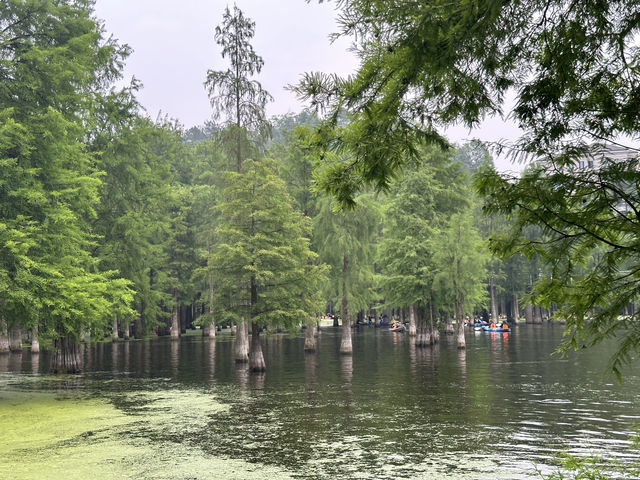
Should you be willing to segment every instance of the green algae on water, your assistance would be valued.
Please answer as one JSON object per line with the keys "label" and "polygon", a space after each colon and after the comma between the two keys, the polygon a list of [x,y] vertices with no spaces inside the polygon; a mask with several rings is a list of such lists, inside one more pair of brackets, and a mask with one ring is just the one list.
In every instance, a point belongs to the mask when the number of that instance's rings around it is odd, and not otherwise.
{"label": "green algae on water", "polygon": [[213,414],[224,412],[227,407],[216,402],[212,395],[190,390],[165,390],[127,393],[126,403],[131,407],[130,411],[122,411],[106,400],[84,399],[58,393],[5,390],[0,393],[0,421],[3,427],[0,437],[0,478],[25,479],[76,479],[99,478],[103,480],[128,478],[163,479],[237,479],[292,478],[286,472],[274,467],[248,463],[240,460],[214,457],[187,443],[181,443],[176,433],[184,435],[199,428],[205,428]]}

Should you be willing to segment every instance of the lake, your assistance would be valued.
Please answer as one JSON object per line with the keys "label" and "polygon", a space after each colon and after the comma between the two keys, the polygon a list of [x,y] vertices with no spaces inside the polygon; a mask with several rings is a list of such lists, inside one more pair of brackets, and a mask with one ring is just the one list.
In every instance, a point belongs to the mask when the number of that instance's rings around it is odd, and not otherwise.
{"label": "lake", "polygon": [[175,343],[167,338],[87,345],[84,355],[85,374],[74,376],[53,376],[46,373],[47,354],[0,354],[0,478],[266,479],[393,479],[402,478],[519,479],[540,478],[535,469],[550,474],[553,454],[562,449],[578,455],[596,454],[627,461],[636,459],[629,440],[640,417],[640,376],[635,368],[626,368],[621,386],[605,369],[611,346],[583,349],[566,359],[551,355],[563,335],[561,325],[520,325],[510,334],[467,331],[467,351],[457,351],[453,336],[442,335],[440,345],[417,350],[410,343],[408,335],[366,327],[353,331],[354,356],[339,356],[340,330],[329,327],[320,330],[318,353],[304,354],[304,335],[273,335],[262,338],[267,370],[263,375],[249,374],[246,365],[238,366],[232,361],[232,338],[224,333],[212,341],[192,334]]}

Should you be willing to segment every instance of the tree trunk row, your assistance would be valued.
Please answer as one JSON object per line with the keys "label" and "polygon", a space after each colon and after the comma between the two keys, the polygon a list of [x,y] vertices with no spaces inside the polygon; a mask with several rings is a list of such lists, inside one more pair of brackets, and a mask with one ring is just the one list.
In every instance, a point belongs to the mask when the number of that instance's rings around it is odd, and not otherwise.
{"label": "tree trunk row", "polygon": [[77,344],[73,338],[68,337],[54,340],[50,366],[53,373],[69,373],[71,374],[80,373],[82,368],[82,364],[81,345]]}

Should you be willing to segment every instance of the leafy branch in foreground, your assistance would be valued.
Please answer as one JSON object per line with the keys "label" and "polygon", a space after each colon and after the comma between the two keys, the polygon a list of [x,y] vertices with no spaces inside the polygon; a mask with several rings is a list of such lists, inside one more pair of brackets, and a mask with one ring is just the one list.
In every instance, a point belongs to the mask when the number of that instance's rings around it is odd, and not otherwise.
{"label": "leafy branch in foreground", "polygon": [[[497,253],[507,256],[520,251],[530,258],[537,254],[548,267],[548,272],[541,277],[532,294],[538,304],[548,306],[554,303],[560,306],[557,315],[567,320],[562,352],[596,344],[607,338],[615,338],[619,346],[610,360],[610,368],[620,377],[621,367],[632,360],[632,355],[640,346],[640,319],[637,312],[627,315],[621,314],[626,307],[640,301],[640,227],[638,181],[638,157],[632,156],[623,161],[603,160],[599,168],[577,173],[565,164],[550,161],[535,163],[519,178],[500,175],[492,169],[481,170],[476,178],[476,187],[486,200],[485,213],[502,213],[512,222],[509,231],[493,237],[491,247]],[[541,234],[532,239],[525,234],[531,226],[539,227]]]}

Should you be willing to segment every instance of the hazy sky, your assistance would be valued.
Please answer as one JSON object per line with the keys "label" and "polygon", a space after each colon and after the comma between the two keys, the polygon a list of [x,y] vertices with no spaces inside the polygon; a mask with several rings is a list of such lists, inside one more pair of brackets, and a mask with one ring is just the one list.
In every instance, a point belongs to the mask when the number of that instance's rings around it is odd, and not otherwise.
{"label": "hazy sky", "polygon": [[[229,66],[220,56],[220,48],[214,41],[214,27],[221,23],[224,9],[228,5],[232,8],[233,4],[217,0],[96,0],[96,16],[104,21],[106,30],[134,50],[127,63],[126,76],[138,78],[144,86],[139,98],[153,118],[160,111],[178,119],[186,126],[201,124],[211,116],[211,110],[203,84],[208,69],[223,70]],[[257,78],[276,100],[266,108],[269,115],[300,111],[302,107],[293,94],[283,88],[288,84],[296,83],[303,72],[315,70],[345,74],[352,72],[357,66],[357,59],[347,51],[349,45],[346,40],[330,44],[328,35],[336,30],[335,13],[332,3],[306,2],[302,0],[237,0],[236,5],[257,24],[252,46],[264,60],[264,68]]]}
{"label": "hazy sky", "polygon": [[[126,63],[125,78],[135,76],[144,86],[138,97],[152,119],[160,112],[178,120],[186,127],[202,124],[211,117],[211,109],[203,84],[208,69],[223,70],[229,65],[220,55],[220,48],[214,41],[214,27],[221,23],[224,9],[228,4],[232,9],[233,3],[215,0],[96,0],[96,16],[104,21],[106,30],[121,42],[130,45],[134,51]],[[267,114],[271,115],[299,112],[303,107],[292,94],[284,89],[286,85],[296,83],[303,72],[316,71],[346,75],[357,69],[358,61],[348,50],[349,42],[343,39],[331,44],[328,36],[337,30],[335,18],[334,2],[318,4],[317,0],[308,3],[304,0],[236,0],[236,4],[246,16],[256,22],[255,36],[252,43],[255,50],[264,60],[263,70],[257,79],[274,98],[274,102],[267,107]],[[497,119],[487,119],[480,128],[471,132],[463,128],[451,128],[446,132],[451,140],[459,142],[474,138],[490,141],[516,138],[519,133],[513,124]],[[518,169],[502,158],[496,162],[500,169]]]}

